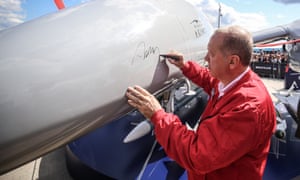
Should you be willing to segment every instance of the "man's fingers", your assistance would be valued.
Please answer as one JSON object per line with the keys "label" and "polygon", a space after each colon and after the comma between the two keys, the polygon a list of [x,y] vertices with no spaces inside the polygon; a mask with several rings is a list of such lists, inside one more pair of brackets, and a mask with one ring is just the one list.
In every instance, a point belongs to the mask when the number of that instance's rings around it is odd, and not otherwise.
{"label": "man's fingers", "polygon": [[134,89],[142,94],[142,95],[147,96],[151,95],[148,91],[141,87],[136,85],[135,87],[134,85]]}
{"label": "man's fingers", "polygon": [[142,88],[138,86],[134,86],[133,88],[131,87],[128,88],[127,93],[128,93],[133,96],[137,99],[141,101],[148,101],[148,97],[152,95],[149,92]]}
{"label": "man's fingers", "polygon": [[147,103],[148,101],[146,97],[147,96],[142,95],[139,91],[131,87],[129,87],[126,93],[126,95],[128,99],[128,103],[133,106],[135,107],[140,106]]}
{"label": "man's fingers", "polygon": [[128,87],[126,94],[126,95],[128,99],[128,104],[139,110],[145,117],[150,118],[153,114],[153,113],[159,109],[162,109],[158,101],[157,101],[155,97],[146,90],[139,86],[136,86],[132,87]]}
{"label": "man's fingers", "polygon": [[131,91],[126,93],[127,98],[136,104],[140,103],[140,98],[135,94]]}
{"label": "man's fingers", "polygon": [[138,107],[138,104],[131,100],[128,100],[128,103],[132,106],[136,108]]}

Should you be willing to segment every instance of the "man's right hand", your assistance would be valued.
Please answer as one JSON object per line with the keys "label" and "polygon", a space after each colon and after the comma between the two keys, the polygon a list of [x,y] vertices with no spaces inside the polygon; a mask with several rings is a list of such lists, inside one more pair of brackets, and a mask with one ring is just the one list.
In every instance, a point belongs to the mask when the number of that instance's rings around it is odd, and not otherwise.
{"label": "man's right hand", "polygon": [[180,53],[175,51],[172,51],[170,52],[166,55],[177,56],[179,60],[176,60],[169,58],[168,59],[169,62],[174,65],[181,69],[182,68],[183,68],[185,63],[184,60],[183,54]]}

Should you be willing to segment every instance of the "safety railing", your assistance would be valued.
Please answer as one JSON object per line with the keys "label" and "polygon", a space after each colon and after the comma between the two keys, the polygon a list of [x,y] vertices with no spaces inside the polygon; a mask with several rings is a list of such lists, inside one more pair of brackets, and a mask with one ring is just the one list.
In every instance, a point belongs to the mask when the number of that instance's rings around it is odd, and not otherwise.
{"label": "safety railing", "polygon": [[286,70],[287,63],[274,63],[256,62],[251,62],[251,69],[261,77],[266,77],[280,79],[284,79]]}

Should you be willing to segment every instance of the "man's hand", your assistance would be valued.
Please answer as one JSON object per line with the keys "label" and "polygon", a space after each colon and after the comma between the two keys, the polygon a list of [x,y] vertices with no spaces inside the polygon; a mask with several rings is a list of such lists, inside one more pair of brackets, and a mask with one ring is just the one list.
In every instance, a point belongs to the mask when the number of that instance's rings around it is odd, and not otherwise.
{"label": "man's hand", "polygon": [[176,60],[169,58],[168,59],[169,62],[174,65],[181,69],[182,68],[183,68],[185,63],[184,60],[183,54],[180,53],[175,51],[170,51],[167,55],[173,56],[177,56],[178,58],[178,60]]}
{"label": "man's hand", "polygon": [[147,119],[151,119],[151,118],[154,113],[162,108],[160,104],[156,98],[146,90],[141,87],[137,86],[133,86],[135,87],[128,87],[126,94],[126,95],[128,98],[128,103],[132,106],[138,109]]}

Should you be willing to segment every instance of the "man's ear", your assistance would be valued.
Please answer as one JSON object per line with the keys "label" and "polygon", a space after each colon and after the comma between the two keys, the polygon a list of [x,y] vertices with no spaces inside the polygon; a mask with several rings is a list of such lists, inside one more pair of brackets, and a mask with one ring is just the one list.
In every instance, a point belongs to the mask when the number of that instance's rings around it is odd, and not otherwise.
{"label": "man's ear", "polygon": [[231,55],[229,61],[229,67],[231,68],[235,68],[239,63],[240,65],[240,57],[237,55]]}

